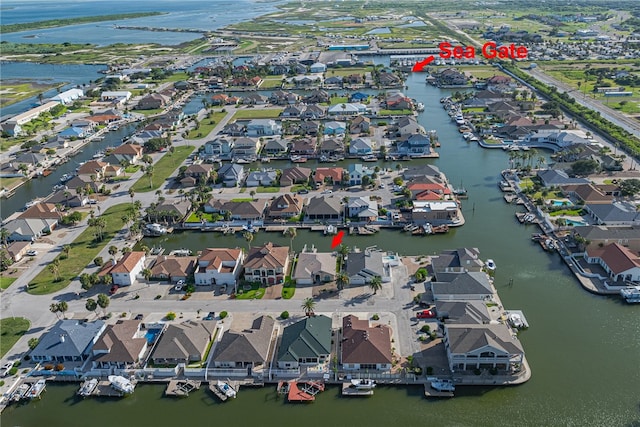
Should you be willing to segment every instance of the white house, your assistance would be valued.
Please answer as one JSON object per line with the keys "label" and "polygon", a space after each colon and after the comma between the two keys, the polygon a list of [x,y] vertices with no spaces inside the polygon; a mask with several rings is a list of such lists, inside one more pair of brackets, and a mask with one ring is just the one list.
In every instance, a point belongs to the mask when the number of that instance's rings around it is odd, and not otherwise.
{"label": "white house", "polygon": [[130,286],[135,282],[136,278],[142,271],[145,265],[146,255],[144,251],[133,251],[125,254],[109,271],[112,277],[114,285],[125,286]]}
{"label": "white house", "polygon": [[326,65],[320,62],[316,62],[310,66],[310,72],[313,73],[325,73],[327,68]]}
{"label": "white house", "polygon": [[216,248],[206,248],[198,259],[198,266],[194,276],[196,285],[235,285],[240,273],[241,267],[244,257],[242,250],[238,249]]}
{"label": "white house", "polygon": [[84,92],[80,89],[76,88],[73,88],[58,94],[50,99],[52,101],[56,101],[62,104],[67,105],[71,104],[74,101],[84,96]]}
{"label": "white house", "polygon": [[640,283],[640,257],[629,249],[617,243],[612,243],[603,247],[596,246],[588,248],[584,255],[585,260],[592,264],[598,264],[604,268],[614,282],[619,281],[623,281]]}

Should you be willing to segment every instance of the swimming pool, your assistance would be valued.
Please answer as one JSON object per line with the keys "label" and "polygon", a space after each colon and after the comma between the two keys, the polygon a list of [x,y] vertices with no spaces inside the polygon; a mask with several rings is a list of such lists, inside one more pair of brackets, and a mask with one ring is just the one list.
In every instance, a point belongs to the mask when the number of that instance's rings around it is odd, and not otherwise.
{"label": "swimming pool", "polygon": [[565,219],[565,221],[566,225],[571,226],[583,226],[587,225],[587,223],[583,221],[579,221],[575,220]]}
{"label": "swimming pool", "polygon": [[156,339],[161,332],[163,330],[159,329],[149,329],[146,334],[145,336],[149,345],[154,343]]}
{"label": "swimming pool", "polygon": [[573,206],[573,204],[570,200],[566,200],[552,200],[551,203],[554,206],[558,207],[569,206]]}

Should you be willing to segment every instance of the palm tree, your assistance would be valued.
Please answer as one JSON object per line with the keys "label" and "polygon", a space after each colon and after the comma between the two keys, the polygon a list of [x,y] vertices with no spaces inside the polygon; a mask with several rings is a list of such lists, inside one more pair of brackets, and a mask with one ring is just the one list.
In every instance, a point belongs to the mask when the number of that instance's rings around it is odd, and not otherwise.
{"label": "palm tree", "polygon": [[113,279],[111,275],[109,274],[107,274],[102,277],[103,284],[108,286],[112,284],[113,283]]}
{"label": "palm tree", "polygon": [[59,320],[59,314],[58,316],[59,308],[58,304],[54,303],[53,303],[51,304],[50,305],[49,309],[52,313],[56,314],[56,316]]}
{"label": "palm tree", "polygon": [[88,311],[95,312],[95,311],[97,308],[97,303],[94,299],[90,298],[86,301],[85,307]]}
{"label": "palm tree", "polygon": [[152,276],[152,272],[150,269],[146,268],[142,270],[141,273],[145,279],[145,280],[149,281]]}
{"label": "palm tree", "polygon": [[133,201],[135,193],[135,190],[132,188],[130,188],[128,192],[132,202],[132,206],[134,201]]}
{"label": "palm tree", "polygon": [[251,243],[254,239],[254,234],[248,231],[245,231],[243,234],[244,239],[247,241],[248,245],[248,250],[250,250],[251,244]]}
{"label": "palm tree", "polygon": [[5,228],[1,228],[0,231],[0,240],[5,247],[7,245],[7,241],[11,233],[6,229]]}
{"label": "palm tree", "polygon": [[302,306],[303,310],[304,310],[307,317],[313,316],[316,303],[313,299],[314,298],[306,298],[303,303]]}
{"label": "palm tree", "polygon": [[66,301],[62,301],[57,304],[58,308],[58,311],[62,313],[63,319],[65,318],[65,314],[64,314],[68,309],[68,305]]}
{"label": "palm tree", "polygon": [[376,292],[381,289],[382,289],[382,280],[380,276],[375,276],[371,281],[369,284],[369,287],[374,291],[374,295],[378,293]]}
{"label": "palm tree", "polygon": [[67,258],[68,258],[70,252],[71,246],[72,245],[66,244],[62,246],[62,251]]}
{"label": "palm tree", "polygon": [[115,256],[118,252],[118,248],[114,245],[111,245],[108,250],[108,252],[111,256]]}
{"label": "palm tree", "polygon": [[60,263],[58,259],[56,258],[53,262],[48,265],[48,268],[50,272],[54,275],[54,281],[57,282],[60,280],[59,275],[59,267]]}
{"label": "palm tree", "polygon": [[338,290],[341,290],[348,286],[350,282],[350,278],[349,277],[346,273],[342,272],[341,272],[337,274],[336,282]]}
{"label": "palm tree", "polygon": [[290,247],[292,251],[293,249],[292,244],[293,246],[293,241],[297,235],[297,231],[295,227],[290,227],[285,231],[285,235],[289,236],[290,238]]}
{"label": "palm tree", "polygon": [[145,175],[149,177],[149,187],[152,188],[153,186],[152,178],[153,178],[154,171],[154,167],[151,165],[150,165],[145,168]]}
{"label": "palm tree", "polygon": [[104,314],[106,309],[109,305],[110,304],[110,300],[108,296],[104,294],[98,294],[97,299],[97,303],[102,309]]}

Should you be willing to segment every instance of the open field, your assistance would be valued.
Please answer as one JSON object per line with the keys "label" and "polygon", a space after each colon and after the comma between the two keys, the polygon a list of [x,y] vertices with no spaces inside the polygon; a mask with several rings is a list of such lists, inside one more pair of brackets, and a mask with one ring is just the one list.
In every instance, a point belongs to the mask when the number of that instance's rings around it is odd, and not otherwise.
{"label": "open field", "polygon": [[211,114],[211,118],[204,118],[200,123],[198,129],[192,129],[187,135],[187,139],[200,139],[206,137],[215,127],[228,113],[224,112],[215,112]]}
{"label": "open field", "polygon": [[0,329],[1,333],[0,342],[0,358],[4,356],[15,344],[29,329],[30,325],[30,321],[24,318],[7,317],[0,320]]}
{"label": "open field", "polygon": [[31,97],[36,96],[49,90],[56,87],[60,87],[64,85],[64,83],[41,83],[27,80],[23,81],[13,80],[4,80],[1,82],[0,95],[0,107],[4,107]]}
{"label": "open field", "polygon": [[131,188],[136,192],[147,192],[157,190],[164,182],[184,161],[191,153],[194,149],[194,146],[189,145],[185,146],[176,147],[174,153],[167,152],[160,160],[153,165],[153,174],[150,187],[149,176],[142,176]]}
{"label": "open field", "polygon": [[248,109],[240,110],[236,111],[230,122],[237,120],[255,119],[272,118],[277,118],[283,110],[282,108],[265,108],[263,109]]}

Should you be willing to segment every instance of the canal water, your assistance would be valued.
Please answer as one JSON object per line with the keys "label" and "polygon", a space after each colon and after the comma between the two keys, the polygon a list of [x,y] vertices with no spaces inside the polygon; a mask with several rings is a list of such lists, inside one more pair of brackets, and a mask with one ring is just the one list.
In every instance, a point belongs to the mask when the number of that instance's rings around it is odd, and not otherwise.
{"label": "canal water", "polygon": [[[221,405],[204,389],[186,399],[174,400],[163,397],[163,386],[141,385],[130,398],[119,401],[95,399],[79,400],[74,396],[77,386],[48,386],[42,400],[19,407],[9,407],[2,416],[2,426],[86,426],[141,425],[172,426],[199,423],[238,426],[252,425],[361,426],[630,426],[640,424],[640,325],[638,307],[623,304],[618,298],[595,296],[583,290],[557,255],[544,252],[530,240],[530,234],[539,231],[532,226],[521,226],[513,216],[516,208],[505,203],[497,186],[500,170],[507,166],[507,155],[500,150],[485,150],[464,141],[437,100],[448,93],[424,84],[423,74],[409,77],[407,95],[425,103],[426,109],[418,118],[427,129],[437,129],[441,144],[441,159],[412,161],[412,165],[431,163],[439,166],[452,183],[461,183],[469,190],[469,199],[463,203],[466,225],[445,235],[416,237],[396,231],[382,231],[374,236],[345,237],[346,245],[363,247],[375,245],[402,254],[433,254],[443,249],[467,246],[479,247],[483,258],[493,258],[497,265],[495,285],[506,308],[523,310],[531,326],[519,334],[534,376],[528,383],[512,387],[458,387],[455,398],[446,400],[426,400],[420,387],[380,387],[372,398],[348,399],[339,397],[338,388],[330,388],[309,405],[286,404],[275,396],[275,387],[241,390],[236,400]],[[185,247],[195,250],[220,246],[247,246],[244,238],[210,233],[185,233],[144,241],[148,245],[160,244],[169,249]],[[315,244],[321,251],[329,250],[330,239],[321,234],[302,231],[295,237],[294,246],[297,251],[305,244]],[[261,233],[255,237],[254,246],[269,240],[287,245],[290,240],[279,233]],[[231,301],[221,309],[234,310]],[[296,310],[299,303],[293,302],[291,309]]]}

